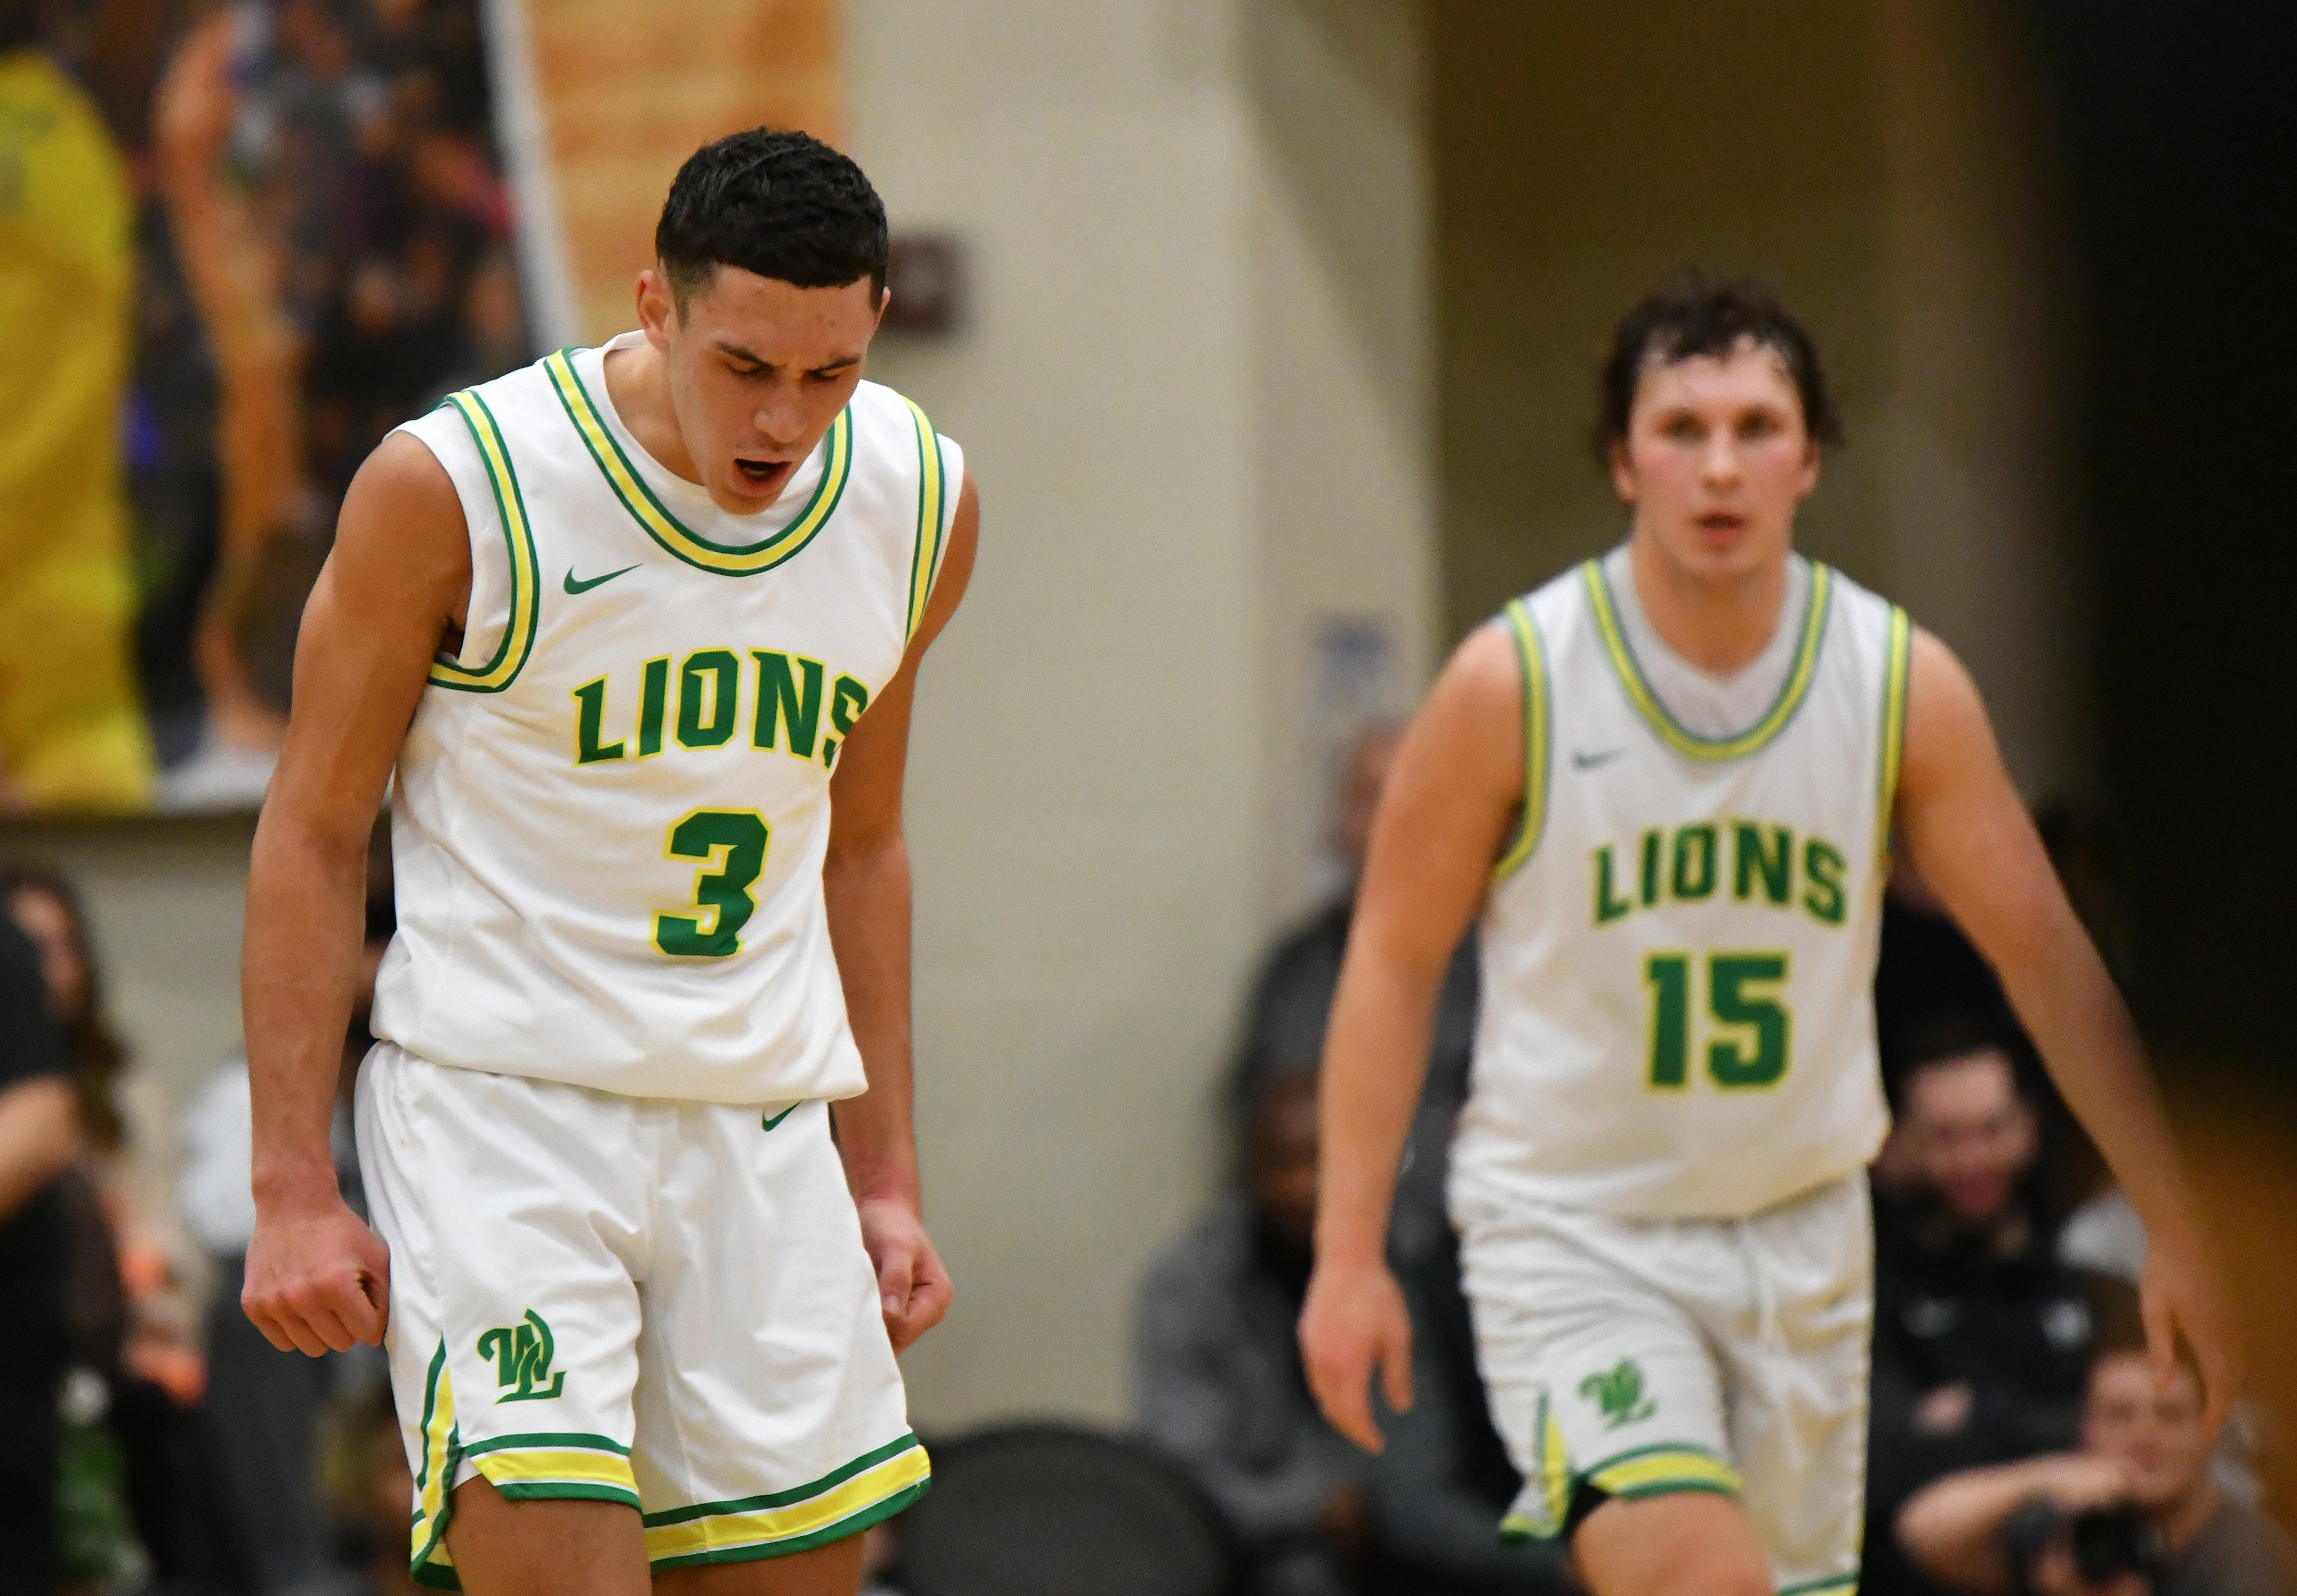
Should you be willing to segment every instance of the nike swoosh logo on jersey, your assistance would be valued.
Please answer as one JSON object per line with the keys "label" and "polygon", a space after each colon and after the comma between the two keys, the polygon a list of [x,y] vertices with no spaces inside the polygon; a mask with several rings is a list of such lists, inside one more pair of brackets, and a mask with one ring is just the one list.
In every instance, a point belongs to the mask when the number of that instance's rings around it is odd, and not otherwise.
{"label": "nike swoosh logo on jersey", "polygon": [[570,595],[579,595],[638,568],[635,564],[590,579],[578,580],[570,566],[563,581],[564,591]]}
{"label": "nike swoosh logo on jersey", "polygon": [[1575,750],[1571,756],[1574,768],[1584,770],[1599,768],[1625,754],[1628,751],[1624,746],[1593,753]]}

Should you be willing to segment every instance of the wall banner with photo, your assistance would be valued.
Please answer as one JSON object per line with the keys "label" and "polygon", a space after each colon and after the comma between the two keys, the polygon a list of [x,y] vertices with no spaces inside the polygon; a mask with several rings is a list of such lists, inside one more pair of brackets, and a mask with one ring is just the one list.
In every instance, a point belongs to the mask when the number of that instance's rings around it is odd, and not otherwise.
{"label": "wall banner with photo", "polygon": [[222,8],[189,0],[0,0],[0,315],[13,352],[0,399],[0,814],[238,810],[258,806],[284,733],[296,632],[351,474],[391,427],[555,346],[600,340],[632,324],[632,290],[670,176],[706,139],[763,121],[838,135],[837,0],[254,0]]}

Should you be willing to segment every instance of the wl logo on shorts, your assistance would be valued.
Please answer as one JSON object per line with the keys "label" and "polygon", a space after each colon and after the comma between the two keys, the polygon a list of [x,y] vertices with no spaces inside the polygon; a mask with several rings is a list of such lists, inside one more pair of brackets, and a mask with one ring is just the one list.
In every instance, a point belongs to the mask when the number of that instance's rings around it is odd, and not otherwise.
{"label": "wl logo on shorts", "polygon": [[553,1376],[549,1369],[555,1354],[555,1341],[545,1319],[530,1308],[522,1325],[489,1329],[479,1337],[476,1348],[481,1358],[495,1360],[498,1369],[498,1384],[506,1393],[498,1396],[498,1403],[553,1399],[560,1396],[566,1376],[564,1370]]}
{"label": "wl logo on shorts", "polygon": [[1610,1371],[1590,1374],[1579,1385],[1578,1393],[1597,1403],[1607,1431],[1651,1417],[1656,1405],[1643,1394],[1643,1373],[1633,1359],[1624,1359]]}

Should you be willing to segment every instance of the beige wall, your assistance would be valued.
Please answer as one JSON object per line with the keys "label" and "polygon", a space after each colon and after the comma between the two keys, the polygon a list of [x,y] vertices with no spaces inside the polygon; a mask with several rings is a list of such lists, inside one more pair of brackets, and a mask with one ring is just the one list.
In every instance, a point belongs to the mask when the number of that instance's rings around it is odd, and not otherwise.
{"label": "beige wall", "polygon": [[128,1098],[132,1128],[152,1168],[147,1188],[168,1190],[174,1162],[174,1126],[183,1103],[205,1074],[240,1045],[238,967],[251,817],[0,823],[0,860],[31,860],[61,868],[78,885],[86,900],[96,950],[109,983],[106,1001],[135,1065]]}
{"label": "beige wall", "polygon": [[[1201,1205],[1218,1159],[1208,1107],[1248,969],[1272,918],[1305,895],[1317,835],[1313,749],[1299,737],[1314,618],[1334,611],[1387,617],[1411,669],[1427,656],[1432,574],[1417,407],[1425,366],[1416,290],[1412,70],[1371,4],[1016,4],[974,11],[961,27],[928,0],[860,0],[851,14],[848,119],[854,148],[902,226],[949,228],[968,253],[968,324],[944,342],[881,345],[872,372],[912,393],[967,449],[983,496],[984,551],[973,593],[923,683],[910,802],[918,884],[919,1112],[933,1223],[961,1288],[958,1312],[908,1360],[918,1422],[937,1427],[1018,1411],[1124,1416],[1132,1295],[1142,1267]],[[1335,104],[1366,119],[1351,145],[1375,162],[1371,237],[1346,237],[1347,193],[1318,167],[1308,123]]]}

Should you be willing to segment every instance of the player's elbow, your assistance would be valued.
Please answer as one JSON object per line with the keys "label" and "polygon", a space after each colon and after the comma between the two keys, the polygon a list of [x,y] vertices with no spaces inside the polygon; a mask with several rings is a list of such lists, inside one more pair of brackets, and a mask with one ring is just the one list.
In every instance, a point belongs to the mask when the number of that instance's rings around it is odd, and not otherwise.
{"label": "player's elbow", "polygon": [[834,892],[839,880],[877,879],[890,872],[905,874],[908,868],[905,835],[897,813],[886,820],[848,820],[841,816],[833,826],[823,863],[825,886]]}

